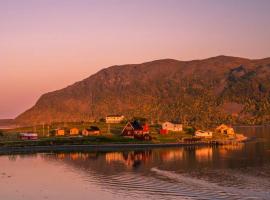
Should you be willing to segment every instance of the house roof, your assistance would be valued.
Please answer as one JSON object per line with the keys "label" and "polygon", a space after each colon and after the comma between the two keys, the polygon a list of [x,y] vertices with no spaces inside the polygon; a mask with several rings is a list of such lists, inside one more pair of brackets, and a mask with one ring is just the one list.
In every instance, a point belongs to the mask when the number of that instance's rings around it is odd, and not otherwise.
{"label": "house roof", "polygon": [[134,121],[132,122],[131,123],[131,124],[135,130],[139,130],[143,129],[143,128],[139,122],[138,121]]}
{"label": "house roof", "polygon": [[122,117],[124,115],[108,115],[105,117]]}
{"label": "house roof", "polygon": [[167,121],[161,124],[169,123],[175,125],[183,125],[179,122],[175,123],[177,122]]}
{"label": "house roof", "polygon": [[88,131],[99,131],[100,129],[96,126],[90,126],[90,128],[85,129]]}

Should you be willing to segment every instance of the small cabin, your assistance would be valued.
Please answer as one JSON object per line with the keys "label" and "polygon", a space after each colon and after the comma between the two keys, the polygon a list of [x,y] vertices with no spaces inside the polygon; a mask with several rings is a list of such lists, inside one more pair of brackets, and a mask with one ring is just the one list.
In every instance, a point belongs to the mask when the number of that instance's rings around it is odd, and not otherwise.
{"label": "small cabin", "polygon": [[163,122],[165,123],[162,123],[162,129],[165,130],[176,132],[180,132],[183,131],[183,125],[178,123],[167,122]]}
{"label": "small cabin", "polygon": [[98,127],[94,126],[90,126],[90,128],[86,129],[83,130],[82,133],[83,136],[98,135],[100,135],[100,129]]}
{"label": "small cabin", "polygon": [[65,130],[63,129],[56,129],[55,132],[55,136],[64,136],[65,134]]}
{"label": "small cabin", "polygon": [[128,122],[122,131],[122,135],[125,136],[130,136],[134,137],[134,135],[138,135],[149,134],[149,126],[147,124],[143,125],[141,125],[138,121],[134,121],[132,122]]}
{"label": "small cabin", "polygon": [[19,135],[21,140],[37,140],[38,138],[38,134],[36,133],[20,133],[20,135]]}
{"label": "small cabin", "polygon": [[222,124],[216,128],[216,132],[227,135],[232,136],[230,135],[235,135],[235,132],[233,128],[224,124]]}
{"label": "small cabin", "polygon": [[124,120],[124,116],[122,115],[109,115],[107,116],[106,117],[106,123],[120,123]]}
{"label": "small cabin", "polygon": [[195,137],[202,138],[212,138],[213,137],[213,133],[209,131],[197,130],[195,133]]}
{"label": "small cabin", "polygon": [[79,135],[79,129],[77,128],[71,128],[70,131],[70,135]]}

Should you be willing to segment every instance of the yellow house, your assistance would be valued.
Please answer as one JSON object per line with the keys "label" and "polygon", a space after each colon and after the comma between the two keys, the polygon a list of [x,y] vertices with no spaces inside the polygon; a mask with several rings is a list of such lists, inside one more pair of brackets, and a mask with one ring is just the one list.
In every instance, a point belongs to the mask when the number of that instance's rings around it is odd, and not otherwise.
{"label": "yellow house", "polygon": [[55,131],[55,135],[58,136],[64,136],[65,134],[65,130],[63,129],[56,129]]}
{"label": "yellow house", "polygon": [[70,131],[70,135],[79,135],[79,129],[77,128],[71,128]]}
{"label": "yellow house", "polygon": [[222,124],[216,128],[216,132],[228,135],[235,135],[234,129],[231,127],[224,124]]}

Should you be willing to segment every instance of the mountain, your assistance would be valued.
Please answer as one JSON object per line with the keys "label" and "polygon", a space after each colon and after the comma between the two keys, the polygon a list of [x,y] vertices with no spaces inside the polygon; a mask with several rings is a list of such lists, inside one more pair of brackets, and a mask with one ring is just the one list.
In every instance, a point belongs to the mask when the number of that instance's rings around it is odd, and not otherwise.
{"label": "mountain", "polygon": [[0,129],[4,129],[9,128],[17,126],[16,125],[13,119],[0,119]]}
{"label": "mountain", "polygon": [[182,61],[170,59],[157,60],[140,64],[133,64],[117,66],[113,66],[102,70],[86,79],[60,90],[52,92],[42,95],[35,105],[30,109],[18,116],[15,120],[20,123],[34,123],[51,122],[74,121],[87,121],[91,119],[99,119],[109,114],[122,114],[128,117],[137,116],[148,118],[150,120],[176,120],[200,126],[223,122],[230,123],[253,124],[258,124],[267,123],[270,119],[270,58],[260,59],[254,60],[242,58],[225,56],[218,56],[202,60]]}

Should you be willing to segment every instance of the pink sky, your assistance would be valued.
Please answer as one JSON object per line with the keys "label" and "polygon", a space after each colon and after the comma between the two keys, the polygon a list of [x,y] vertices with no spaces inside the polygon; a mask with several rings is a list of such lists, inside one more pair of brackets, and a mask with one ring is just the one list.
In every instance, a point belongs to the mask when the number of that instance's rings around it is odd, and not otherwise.
{"label": "pink sky", "polygon": [[41,1],[33,0],[0,0],[0,67],[1,71],[0,86],[1,95],[0,102],[0,118],[12,118],[32,106],[42,93],[59,89],[89,76],[102,68],[117,64],[134,63],[139,63],[156,59],[169,58],[184,60],[203,58],[219,55],[228,55],[252,58],[270,57],[270,28],[269,24],[270,14],[270,0],[228,0],[224,1],[212,0],[170,0],[166,1],[160,0],[75,0],[45,0]]}

